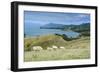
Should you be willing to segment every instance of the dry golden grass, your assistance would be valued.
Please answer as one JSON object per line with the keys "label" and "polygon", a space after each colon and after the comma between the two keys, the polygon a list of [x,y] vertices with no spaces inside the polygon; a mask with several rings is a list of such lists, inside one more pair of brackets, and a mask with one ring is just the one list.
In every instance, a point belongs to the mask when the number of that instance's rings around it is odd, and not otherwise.
{"label": "dry golden grass", "polygon": [[65,60],[78,59],[89,59],[90,57],[90,50],[88,49],[67,49],[63,50],[59,49],[57,50],[53,50],[51,51],[47,50],[35,51],[31,51],[25,52],[24,60],[25,62],[34,61],[44,61],[57,60]]}

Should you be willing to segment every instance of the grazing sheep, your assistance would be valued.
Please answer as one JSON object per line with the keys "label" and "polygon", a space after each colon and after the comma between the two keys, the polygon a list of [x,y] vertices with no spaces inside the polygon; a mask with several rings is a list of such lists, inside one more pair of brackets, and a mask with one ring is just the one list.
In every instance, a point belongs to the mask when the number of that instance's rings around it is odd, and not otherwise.
{"label": "grazing sheep", "polygon": [[49,47],[46,47],[48,48],[46,49],[50,51],[54,49],[50,47]]}
{"label": "grazing sheep", "polygon": [[55,50],[59,48],[58,47],[54,45],[51,47]]}
{"label": "grazing sheep", "polygon": [[35,51],[39,51],[44,49],[40,46],[33,46],[32,50]]}
{"label": "grazing sheep", "polygon": [[62,46],[59,48],[64,50],[66,48]]}

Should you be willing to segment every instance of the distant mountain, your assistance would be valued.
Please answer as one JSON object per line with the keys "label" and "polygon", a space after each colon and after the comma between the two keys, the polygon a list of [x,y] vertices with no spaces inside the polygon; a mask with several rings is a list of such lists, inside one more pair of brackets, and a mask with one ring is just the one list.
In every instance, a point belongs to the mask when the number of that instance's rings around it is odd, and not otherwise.
{"label": "distant mountain", "polygon": [[79,25],[74,25],[70,27],[71,30],[79,32],[88,31],[90,31],[90,23],[83,23]]}
{"label": "distant mountain", "polygon": [[71,30],[79,32],[82,31],[90,31],[90,23],[83,23],[79,25],[72,25],[74,24],[70,25],[66,25],[53,23],[48,23],[50,24],[47,24],[43,26],[39,27],[42,29],[56,29],[67,30]]}

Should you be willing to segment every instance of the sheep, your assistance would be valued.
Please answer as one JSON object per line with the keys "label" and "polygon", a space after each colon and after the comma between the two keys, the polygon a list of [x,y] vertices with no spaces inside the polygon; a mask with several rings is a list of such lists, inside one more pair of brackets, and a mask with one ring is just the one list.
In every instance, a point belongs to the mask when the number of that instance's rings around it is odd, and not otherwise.
{"label": "sheep", "polygon": [[62,46],[59,48],[64,50],[66,48]]}
{"label": "sheep", "polygon": [[33,46],[32,50],[35,51],[39,51],[44,49],[40,46]]}
{"label": "sheep", "polygon": [[54,49],[50,47],[49,47],[46,47],[48,48],[46,49],[50,51]]}
{"label": "sheep", "polygon": [[54,45],[51,47],[55,50],[59,48],[58,47]]}

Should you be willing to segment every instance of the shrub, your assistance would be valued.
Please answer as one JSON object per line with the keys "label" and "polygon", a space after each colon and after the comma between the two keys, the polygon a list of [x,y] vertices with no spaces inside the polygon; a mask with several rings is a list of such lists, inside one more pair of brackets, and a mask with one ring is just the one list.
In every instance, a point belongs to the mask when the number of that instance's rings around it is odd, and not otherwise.
{"label": "shrub", "polygon": [[67,35],[63,34],[62,36],[64,40],[69,41],[73,40],[71,39],[73,38],[69,38]]}
{"label": "shrub", "polygon": [[24,46],[25,50],[24,48],[25,51],[30,51],[31,50],[31,46],[30,48],[31,44],[28,42],[27,43],[26,42]]}

